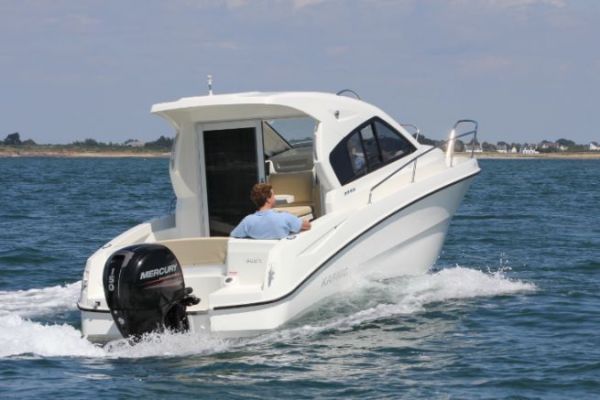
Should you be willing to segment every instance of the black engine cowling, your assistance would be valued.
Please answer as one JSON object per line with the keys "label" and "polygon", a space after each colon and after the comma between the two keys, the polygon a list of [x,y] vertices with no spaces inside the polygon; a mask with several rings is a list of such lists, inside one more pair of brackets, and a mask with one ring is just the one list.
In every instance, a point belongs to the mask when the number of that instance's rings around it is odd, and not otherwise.
{"label": "black engine cowling", "polygon": [[106,299],[113,318],[119,330],[124,337],[139,337],[144,334],[154,331],[163,332],[165,328],[174,331],[188,331],[189,325],[186,314],[186,307],[198,303],[199,299],[191,295],[192,289],[185,286],[181,267],[175,256],[167,247],[156,244],[142,244],[127,247],[119,250],[110,256],[104,267],[103,282]]}

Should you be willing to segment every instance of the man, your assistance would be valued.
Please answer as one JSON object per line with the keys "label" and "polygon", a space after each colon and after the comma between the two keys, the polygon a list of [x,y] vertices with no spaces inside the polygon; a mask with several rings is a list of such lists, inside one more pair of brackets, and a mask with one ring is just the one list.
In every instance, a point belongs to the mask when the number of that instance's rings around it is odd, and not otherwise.
{"label": "man", "polygon": [[267,240],[270,239],[280,239],[285,237],[292,233],[297,233],[301,231],[310,229],[311,225],[309,221],[301,219],[287,212],[278,212],[272,209],[276,202],[275,196],[271,185],[263,183],[259,183],[254,185],[251,191],[251,200],[257,206],[257,211],[253,214],[246,216],[230,234],[232,237],[241,238],[247,238]]}

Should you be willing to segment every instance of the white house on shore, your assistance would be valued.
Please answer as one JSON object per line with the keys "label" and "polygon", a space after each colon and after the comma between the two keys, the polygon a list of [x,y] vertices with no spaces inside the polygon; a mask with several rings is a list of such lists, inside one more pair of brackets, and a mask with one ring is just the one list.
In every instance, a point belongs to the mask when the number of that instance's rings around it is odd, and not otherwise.
{"label": "white house on shore", "polygon": [[480,144],[474,144],[476,145],[469,144],[465,144],[465,152],[470,152],[479,153],[483,152],[483,150]]}
{"label": "white house on shore", "polygon": [[133,140],[131,139],[124,142],[124,145],[131,147],[142,147],[146,144],[145,143],[139,140]]}
{"label": "white house on shore", "polygon": [[507,153],[508,151],[508,145],[506,144],[499,144],[495,147],[497,148],[497,152],[502,153]]}
{"label": "white house on shore", "polygon": [[600,145],[596,142],[591,142],[589,145],[589,150],[592,151],[600,151]]}
{"label": "white house on shore", "polygon": [[524,147],[521,151],[522,154],[527,155],[539,154],[539,150],[538,152],[537,149],[533,147]]}
{"label": "white house on shore", "polygon": [[551,150],[564,151],[568,150],[568,147],[559,143],[554,142],[550,142],[545,140],[538,145],[541,149],[547,150]]}

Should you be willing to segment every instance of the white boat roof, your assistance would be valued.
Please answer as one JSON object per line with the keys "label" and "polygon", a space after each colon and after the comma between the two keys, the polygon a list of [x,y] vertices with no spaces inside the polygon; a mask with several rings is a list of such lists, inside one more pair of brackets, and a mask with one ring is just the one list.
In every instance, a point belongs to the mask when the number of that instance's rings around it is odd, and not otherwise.
{"label": "white boat roof", "polygon": [[242,93],[211,95],[182,98],[176,101],[156,104],[152,107],[152,113],[162,116],[171,122],[178,131],[187,132],[194,131],[183,127],[196,124],[254,120],[261,119],[266,120],[282,118],[304,117],[308,116],[319,122],[319,135],[314,137],[316,150],[320,157],[328,154],[339,141],[359,125],[373,117],[380,117],[406,136],[416,147],[420,145],[396,121],[380,109],[362,100],[330,93],[314,92],[246,92]]}
{"label": "white boat roof", "polygon": [[392,126],[416,147],[420,147],[419,143],[395,120],[378,108],[362,100],[330,93],[310,92],[249,92],[241,93],[203,96],[183,98],[176,101],[156,104],[152,108],[152,113],[162,116],[169,121],[182,136],[193,135],[196,131],[196,124],[219,125],[247,121],[265,120],[300,117],[310,117],[318,122],[313,133],[313,150],[315,165],[320,164],[320,181],[328,180],[330,188],[338,184],[333,170],[329,163],[329,156],[332,150],[349,134],[360,125],[374,117],[378,117]]}
{"label": "white boat roof", "polygon": [[382,112],[375,107],[358,99],[328,93],[310,92],[246,92],[242,93],[211,95],[182,98],[176,101],[156,104],[152,107],[152,113],[159,114],[174,120],[180,119],[185,114],[195,122],[216,122],[236,119],[277,118],[308,116],[325,123],[328,119],[337,120],[363,115],[367,118]]}

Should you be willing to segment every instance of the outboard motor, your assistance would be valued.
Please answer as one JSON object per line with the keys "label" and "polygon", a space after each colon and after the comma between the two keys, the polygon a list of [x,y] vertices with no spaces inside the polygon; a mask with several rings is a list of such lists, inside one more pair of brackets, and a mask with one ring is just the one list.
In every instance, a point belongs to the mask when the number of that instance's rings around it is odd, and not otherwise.
{"label": "outboard motor", "polygon": [[191,294],[193,288],[186,288],[180,264],[173,253],[167,247],[156,244],[141,244],[120,249],[110,256],[105,265],[103,277],[104,290],[108,306],[112,316],[119,330],[124,337],[133,337],[138,338],[144,334],[154,331],[162,332],[166,329],[182,332],[190,329],[186,314],[186,307],[197,304],[200,300]]}

